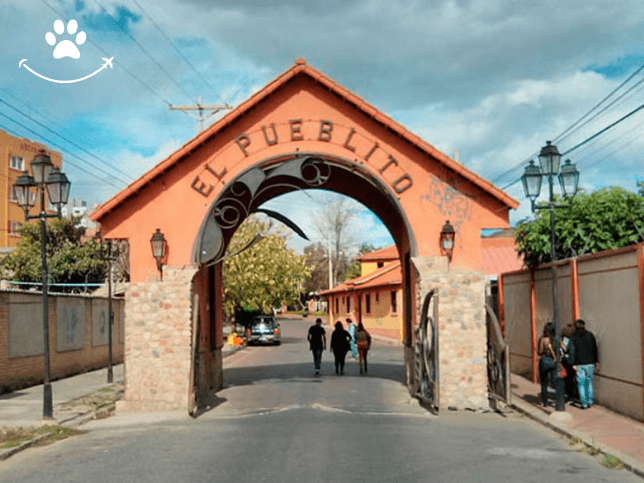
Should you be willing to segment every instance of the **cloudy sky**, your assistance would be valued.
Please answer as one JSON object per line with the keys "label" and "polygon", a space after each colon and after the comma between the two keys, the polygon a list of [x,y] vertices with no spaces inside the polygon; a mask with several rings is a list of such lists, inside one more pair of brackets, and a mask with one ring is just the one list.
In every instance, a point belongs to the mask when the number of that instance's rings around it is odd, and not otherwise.
{"label": "cloudy sky", "polygon": [[[576,0],[397,1],[373,0],[341,1],[145,0],[0,0],[0,129],[44,143],[63,153],[65,171],[73,184],[71,196],[101,204],[195,135],[197,122],[182,112],[168,110],[168,104],[193,104],[202,96],[205,103],[237,105],[302,58],[450,156],[457,150],[461,162],[523,203],[511,216],[512,224],[531,215],[518,181],[528,160],[551,139],[581,170],[581,185],[588,191],[616,185],[635,191],[638,176],[644,177],[642,166],[644,110],[637,112],[582,147],[573,148],[643,104],[644,72],[637,72],[643,63],[644,11],[640,1]],[[327,198],[272,200],[271,207],[286,213],[307,231],[313,213]],[[380,247],[392,242],[385,228],[366,210],[360,209],[363,239]],[[107,68],[79,83],[61,84],[40,79],[26,68],[56,80],[81,78],[102,67],[102,57],[113,58],[114,69]],[[54,58],[53,54],[62,40],[71,40],[81,57]],[[54,23],[59,19],[66,26],[72,18],[78,25],[77,31],[59,34]],[[77,34],[86,32],[84,43]],[[56,38],[53,47],[46,39]]]}

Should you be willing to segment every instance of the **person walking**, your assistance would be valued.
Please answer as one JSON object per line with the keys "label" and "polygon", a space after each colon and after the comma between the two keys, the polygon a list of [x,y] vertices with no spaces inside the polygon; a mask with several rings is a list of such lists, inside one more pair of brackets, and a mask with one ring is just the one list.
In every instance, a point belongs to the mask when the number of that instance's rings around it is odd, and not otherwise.
{"label": "person walking", "polygon": [[311,352],[312,350],[313,356],[316,376],[320,374],[322,354],[326,347],[326,332],[322,325],[322,318],[317,318],[314,325],[309,328],[307,339],[309,342]]}
{"label": "person walking", "polygon": [[335,362],[335,370],[336,374],[344,375],[344,368],[346,355],[350,348],[351,336],[344,328],[341,321],[337,321],[335,325],[335,329],[332,334],[331,338],[330,349],[334,354]]}
{"label": "person walking", "polygon": [[371,336],[366,330],[361,322],[359,322],[357,327],[356,334],[356,344],[358,352],[359,361],[360,369],[360,374],[366,373],[368,372],[367,365],[367,354],[370,348],[371,342]]}
{"label": "person walking", "polygon": [[577,384],[580,402],[582,409],[588,409],[594,402],[594,374],[595,366],[598,362],[598,352],[596,340],[592,332],[586,330],[584,321],[580,319],[575,321],[575,332],[571,340],[571,360],[572,366],[576,373]]}
{"label": "person walking", "polygon": [[347,318],[346,321],[348,325],[348,332],[351,338],[350,347],[352,353],[351,358],[353,360],[357,360],[358,354],[356,344],[356,327],[351,318]]}
{"label": "person walking", "polygon": [[550,405],[548,399],[548,382],[554,382],[556,363],[554,350],[552,346],[554,338],[554,323],[548,322],[544,327],[542,335],[538,341],[538,353],[540,357],[539,364],[539,372],[541,388],[541,397],[544,407],[548,407]]}

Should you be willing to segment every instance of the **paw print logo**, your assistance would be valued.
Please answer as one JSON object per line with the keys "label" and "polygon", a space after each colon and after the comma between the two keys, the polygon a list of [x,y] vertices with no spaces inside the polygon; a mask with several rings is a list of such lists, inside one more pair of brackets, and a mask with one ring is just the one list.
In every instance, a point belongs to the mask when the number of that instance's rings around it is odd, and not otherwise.
{"label": "paw print logo", "polygon": [[[65,57],[71,57],[77,60],[80,56],[80,53],[76,45],[82,45],[86,39],[86,34],[84,31],[80,31],[75,38],[75,43],[70,40],[65,39],[57,43],[56,35],[50,32],[47,32],[45,38],[48,44],[52,46],[56,45],[52,56],[57,59]],[[77,22],[72,19],[67,23],[67,31],[69,35],[73,35],[77,33],[78,26]],[[63,35],[65,31],[64,23],[60,20],[56,20],[54,23],[54,29],[57,35]]]}
{"label": "paw print logo", "polygon": [[[81,45],[87,40],[87,34],[83,31],[78,32],[78,23],[72,19],[67,23],[66,28],[63,20],[55,20],[54,27],[55,34],[51,32],[46,32],[45,39],[48,44],[55,47],[53,54],[54,59],[60,59],[64,57],[70,57],[76,60],[81,56],[77,45]],[[113,70],[113,61],[114,57],[102,58],[103,64],[95,71],[82,77],[75,79],[55,79],[44,75],[31,68],[27,63],[27,59],[22,59],[19,63],[19,68],[23,67],[34,75],[44,80],[55,83],[66,84],[80,82],[88,79],[108,68]],[[68,36],[72,36],[72,40],[67,39],[59,40],[56,37],[65,34],[66,29]]]}

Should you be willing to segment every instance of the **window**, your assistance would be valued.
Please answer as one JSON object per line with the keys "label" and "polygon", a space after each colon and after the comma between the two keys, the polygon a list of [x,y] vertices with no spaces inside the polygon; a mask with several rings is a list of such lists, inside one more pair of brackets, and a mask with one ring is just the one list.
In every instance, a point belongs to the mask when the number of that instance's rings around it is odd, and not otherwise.
{"label": "window", "polygon": [[346,310],[347,314],[350,313],[350,296],[347,296],[346,299]]}
{"label": "window", "polygon": [[396,291],[391,291],[391,307],[392,313],[397,313],[397,308]]}
{"label": "window", "polygon": [[22,227],[22,223],[18,222],[11,221],[9,224],[9,234],[12,236],[19,236],[18,232],[21,227]]}
{"label": "window", "polygon": [[20,171],[24,170],[24,160],[22,157],[13,155],[10,158],[9,167],[13,169],[20,170]]}
{"label": "window", "polygon": [[384,266],[384,262],[377,262],[377,268],[382,268]]}
{"label": "window", "polygon": [[375,302],[378,303],[379,301],[379,292],[376,292],[375,295]]}
{"label": "window", "polygon": [[365,297],[365,305],[366,313],[369,314],[371,313],[371,307],[370,298],[370,294],[366,294]]}
{"label": "window", "polygon": [[18,200],[15,194],[15,192],[13,186],[10,186],[8,190],[8,200],[13,202],[17,202]]}
{"label": "window", "polygon": [[339,310],[339,297],[335,297],[335,313],[338,314]]}

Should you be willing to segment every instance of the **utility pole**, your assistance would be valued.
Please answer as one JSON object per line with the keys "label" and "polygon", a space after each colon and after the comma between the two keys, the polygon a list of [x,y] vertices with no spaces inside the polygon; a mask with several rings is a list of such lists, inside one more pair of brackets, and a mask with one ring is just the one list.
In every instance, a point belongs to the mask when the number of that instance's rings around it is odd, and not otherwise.
{"label": "utility pole", "polygon": [[[198,121],[198,130],[200,133],[203,129],[203,124],[205,120],[213,116],[220,111],[226,109],[232,109],[232,106],[228,104],[217,105],[209,104],[203,104],[203,97],[200,97],[196,105],[170,105],[167,107],[171,110],[177,110],[182,111]],[[197,111],[197,115],[193,115],[190,111]],[[204,111],[209,111],[208,113],[204,113]]]}

